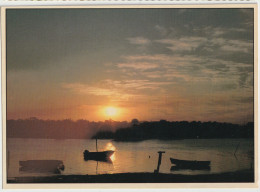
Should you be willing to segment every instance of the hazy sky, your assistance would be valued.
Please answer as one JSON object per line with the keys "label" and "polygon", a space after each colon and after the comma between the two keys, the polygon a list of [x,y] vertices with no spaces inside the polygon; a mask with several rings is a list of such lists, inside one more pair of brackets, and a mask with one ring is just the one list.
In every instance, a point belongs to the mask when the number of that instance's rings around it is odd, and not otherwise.
{"label": "hazy sky", "polygon": [[243,123],[253,120],[253,9],[24,9],[16,10],[7,10],[7,118],[12,119],[34,117],[45,119],[87,119],[91,121],[104,120],[110,118],[103,113],[106,106],[116,107],[117,112],[111,119],[118,120],[130,120],[134,118],[141,120],[157,120],[164,119],[172,121],[188,120],[213,121]]}

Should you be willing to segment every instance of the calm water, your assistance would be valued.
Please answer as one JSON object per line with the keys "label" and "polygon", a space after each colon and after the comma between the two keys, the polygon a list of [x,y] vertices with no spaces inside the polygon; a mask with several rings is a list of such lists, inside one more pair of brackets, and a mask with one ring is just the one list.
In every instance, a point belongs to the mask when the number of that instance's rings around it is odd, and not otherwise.
{"label": "calm water", "polygon": [[[66,140],[44,139],[8,139],[7,144],[7,151],[9,151],[8,170],[8,177],[39,175],[51,175],[55,173],[36,173],[19,171],[19,161],[24,160],[62,160],[65,166],[65,170],[61,174],[69,175],[70,174],[95,174],[133,172],[152,172],[156,169],[158,161],[158,155],[157,151],[166,151],[162,158],[162,163],[159,172],[177,174],[202,174],[226,172],[246,169],[250,169],[253,159],[248,154],[249,151],[253,151],[253,141],[246,139],[197,139],[183,140],[167,141],[151,140],[139,142],[116,142],[108,140],[98,140],[98,147],[99,151],[115,147],[116,151],[112,157],[113,163],[100,162],[92,161],[84,161],[83,154],[83,150],[96,151],[95,140],[90,140],[70,139]],[[211,161],[211,169],[200,171],[185,170],[171,171],[170,157],[189,160],[207,160]],[[240,143],[235,157],[233,154],[238,144]]]}

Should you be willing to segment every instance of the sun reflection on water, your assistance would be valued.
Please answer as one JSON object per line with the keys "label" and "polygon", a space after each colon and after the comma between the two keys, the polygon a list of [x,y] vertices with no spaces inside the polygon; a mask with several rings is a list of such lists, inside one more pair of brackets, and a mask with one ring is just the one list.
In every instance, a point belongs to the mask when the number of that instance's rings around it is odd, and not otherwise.
{"label": "sun reflection on water", "polygon": [[110,156],[110,158],[112,161],[113,162],[114,162],[116,158],[115,155],[116,147],[110,142],[106,144],[105,148],[106,152],[107,150],[111,150],[115,152]]}

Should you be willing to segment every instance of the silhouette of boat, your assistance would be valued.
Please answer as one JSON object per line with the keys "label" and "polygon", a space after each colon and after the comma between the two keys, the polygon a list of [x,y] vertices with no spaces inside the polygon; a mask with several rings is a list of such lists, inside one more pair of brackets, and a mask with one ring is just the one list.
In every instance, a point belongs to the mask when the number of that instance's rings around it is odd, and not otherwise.
{"label": "silhouette of boat", "polygon": [[45,172],[60,173],[66,168],[61,160],[28,160],[26,161],[19,161],[19,165],[20,165],[19,171],[30,172]]}
{"label": "silhouette of boat", "polygon": [[90,152],[87,150],[85,150],[83,154],[84,154],[84,158],[85,160],[89,160],[102,161],[107,162],[111,161],[110,156],[113,156],[111,155],[115,152],[111,150],[98,152]]}
{"label": "silhouette of boat", "polygon": [[112,163],[111,159],[110,158],[114,152],[115,151],[110,150],[98,152],[98,147],[97,138],[95,138],[96,140],[96,152],[90,152],[87,150],[86,149],[83,153],[84,157],[84,160],[90,160],[101,161],[105,162]]}
{"label": "silhouette of boat", "polygon": [[170,171],[174,171],[185,170],[210,170],[211,169],[210,166],[200,167],[196,166],[198,167],[181,167],[174,165],[173,167],[172,165]]}
{"label": "silhouette of boat", "polygon": [[198,161],[192,160],[194,161],[190,160],[182,160],[171,158],[170,159],[171,163],[177,165],[172,169],[190,169],[195,170],[210,169],[210,161]]}

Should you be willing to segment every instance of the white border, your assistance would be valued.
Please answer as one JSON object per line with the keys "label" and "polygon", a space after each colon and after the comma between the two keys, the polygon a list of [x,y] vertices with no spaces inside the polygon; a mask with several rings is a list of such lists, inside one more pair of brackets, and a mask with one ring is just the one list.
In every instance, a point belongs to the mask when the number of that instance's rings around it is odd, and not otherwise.
{"label": "white border", "polygon": [[[0,1],[0,6],[9,6],[9,8],[16,6],[27,6],[29,5],[34,6],[38,6],[43,5],[42,9],[43,8],[47,8],[48,5],[56,5],[60,6],[69,5],[91,5],[89,6],[96,5],[137,5],[159,5],[159,7],[166,5],[172,4],[178,5],[182,5],[184,4],[191,8],[195,8],[199,6],[191,6],[191,4],[195,5],[213,5],[215,4],[217,8],[223,7],[227,7],[227,3],[232,6],[236,6],[237,3],[242,4],[255,4],[255,1],[213,1],[210,2],[206,0],[199,1],[170,1],[166,0],[158,1],[116,1],[103,1],[99,0],[95,1],[81,1],[77,0],[71,1]],[[187,188],[185,189],[175,188],[174,191],[188,191],[192,192],[203,191],[211,191],[215,192],[221,190],[217,188],[222,187],[221,191],[230,191],[228,184],[225,184],[216,188],[214,189],[205,188],[201,189],[196,187],[201,187],[201,183],[195,187],[198,189],[191,189],[189,184],[182,184]],[[124,189],[124,191],[139,191],[137,190],[148,191],[171,191],[174,189],[159,189],[161,188],[153,189],[141,189],[142,186],[135,185],[135,189],[132,188],[128,189]],[[101,188],[103,188],[102,191],[120,191],[123,189],[115,189],[105,190],[107,186],[100,187],[99,189],[88,189],[88,191],[101,191]],[[246,188],[241,189],[242,186],[237,186],[237,188],[231,190],[240,191],[259,191],[259,188],[250,189]],[[66,191],[68,190],[62,189],[55,189],[55,191]],[[260,82],[259,79],[255,79],[257,83],[259,85]],[[260,70],[258,67],[256,69],[259,75]],[[259,119],[259,114],[255,114],[257,119]],[[256,95],[260,94],[259,93],[259,89],[257,89]],[[0,150],[2,150],[2,141],[0,145]],[[46,189],[52,186],[47,186],[43,187]],[[260,40],[255,39],[256,44]],[[2,133],[0,130],[0,136],[2,139]],[[258,14],[258,21],[260,20],[260,16]],[[257,107],[256,111],[258,111],[258,104],[255,106]],[[2,118],[2,111],[0,111],[0,115]],[[0,158],[0,162],[2,165],[2,158]],[[260,153],[259,146],[257,153]],[[146,187],[149,187],[150,184],[146,184]],[[40,192],[46,190],[36,190]],[[0,178],[2,179],[2,174],[0,174]],[[110,187],[115,184],[110,184],[109,183]],[[72,189],[73,185],[69,184]],[[257,137],[259,138],[259,130]],[[7,190],[10,191],[17,191],[15,190]],[[258,159],[258,166],[259,164],[259,157]],[[2,166],[0,170],[2,173]],[[70,192],[72,190],[67,188]],[[1,182],[0,186],[3,187]],[[227,2],[224,5],[223,2]],[[258,49],[258,55],[260,52]],[[258,176],[259,174],[259,168],[258,170]],[[24,191],[29,191],[27,190],[21,190]],[[260,144],[258,143],[257,147]],[[259,7],[259,3],[257,6]],[[259,30],[259,25],[258,28]],[[259,121],[258,124],[259,126]]]}
{"label": "white border", "polygon": [[69,6],[78,5],[82,6],[83,5],[196,5],[200,4],[207,5],[213,4],[217,5],[222,4],[254,4],[258,2],[258,0],[38,0],[0,0],[0,6],[53,6],[58,5],[65,6],[63,5]]}

